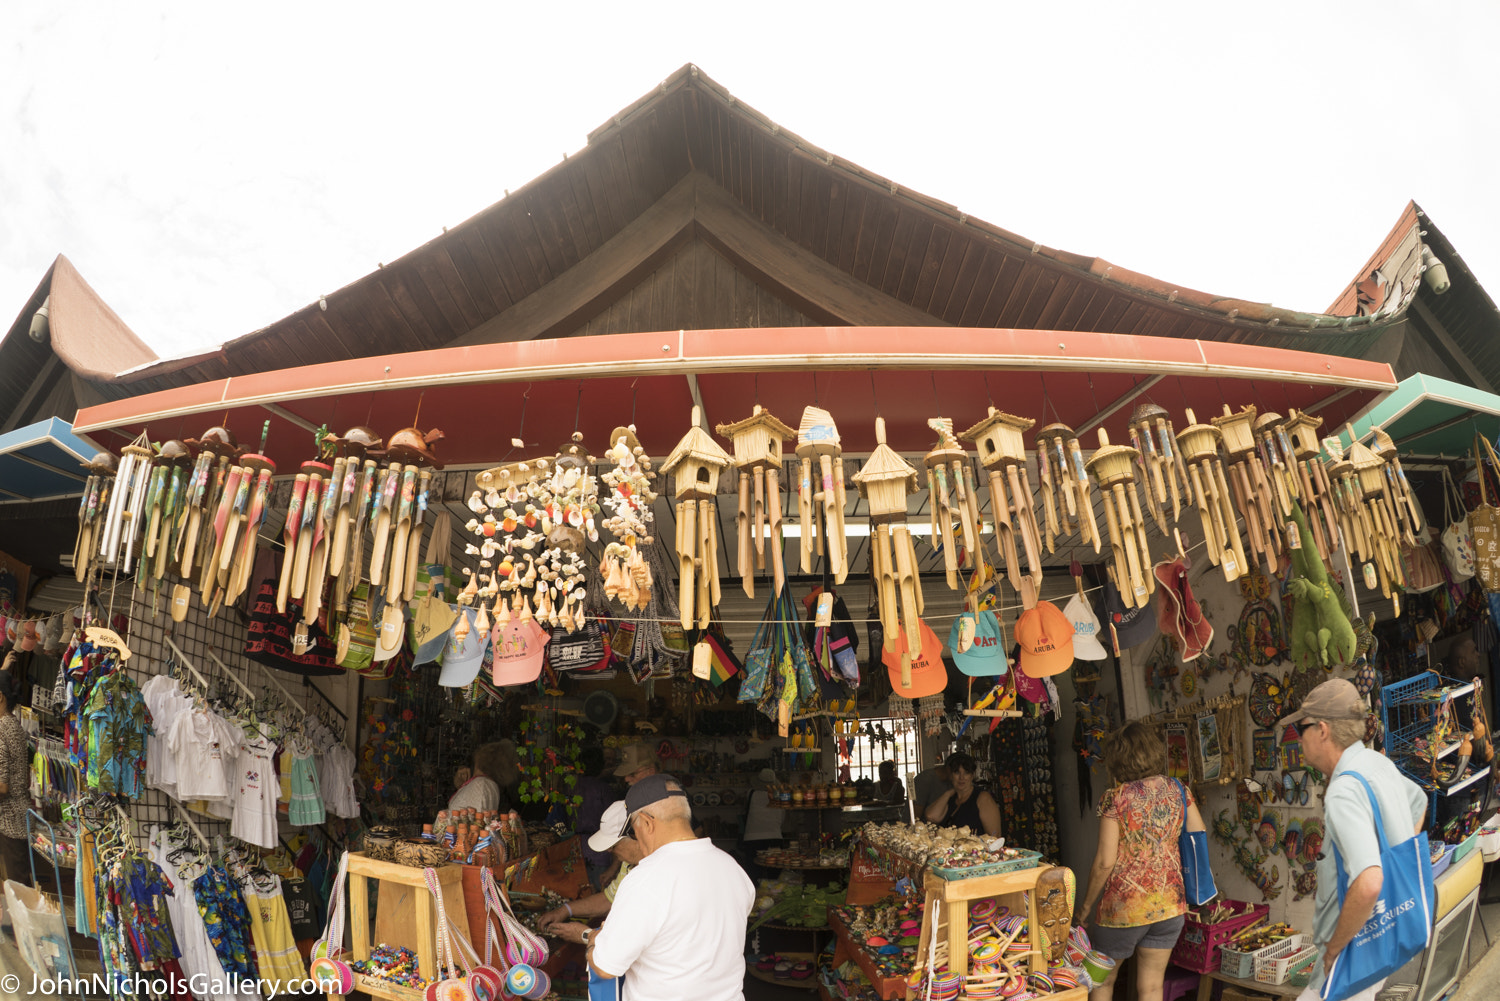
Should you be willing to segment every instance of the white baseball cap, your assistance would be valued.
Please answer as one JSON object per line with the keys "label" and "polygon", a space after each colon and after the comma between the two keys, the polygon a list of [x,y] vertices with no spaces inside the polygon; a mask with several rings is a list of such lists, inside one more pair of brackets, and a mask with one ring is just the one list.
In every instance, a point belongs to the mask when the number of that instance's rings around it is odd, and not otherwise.
{"label": "white baseball cap", "polygon": [[1074,626],[1074,657],[1083,660],[1104,660],[1108,655],[1098,638],[1101,627],[1090,603],[1076,594],[1070,598],[1064,609],[1064,615]]}
{"label": "white baseball cap", "polygon": [[610,804],[601,817],[599,829],[588,838],[588,845],[591,850],[598,852],[607,852],[623,838],[623,832],[628,815],[625,800],[619,800]]}

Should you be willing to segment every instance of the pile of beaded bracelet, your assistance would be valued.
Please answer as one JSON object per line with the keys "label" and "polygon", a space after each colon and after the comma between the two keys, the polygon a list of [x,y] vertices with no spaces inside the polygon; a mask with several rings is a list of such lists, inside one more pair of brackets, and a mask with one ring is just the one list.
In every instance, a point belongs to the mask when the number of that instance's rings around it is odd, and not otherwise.
{"label": "pile of beaded bracelet", "polygon": [[352,969],[361,974],[418,990],[425,989],[426,982],[419,973],[415,954],[408,948],[381,944],[373,947],[369,959],[350,964]]}

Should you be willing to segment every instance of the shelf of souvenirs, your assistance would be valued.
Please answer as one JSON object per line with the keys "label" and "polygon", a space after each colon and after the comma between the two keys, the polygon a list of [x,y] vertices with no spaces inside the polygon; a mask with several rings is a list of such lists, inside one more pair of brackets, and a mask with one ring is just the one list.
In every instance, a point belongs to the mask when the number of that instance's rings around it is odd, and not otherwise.
{"label": "shelf of souvenirs", "polygon": [[773,848],[760,850],[756,856],[757,864],[770,868],[808,870],[848,870],[851,858],[848,852],[838,851],[824,851],[819,853],[805,852],[796,849]]}
{"label": "shelf of souvenirs", "polygon": [[855,963],[881,1001],[891,1001],[905,997],[908,987],[907,978],[899,973],[882,968],[880,960],[869,952],[864,943],[856,939],[837,908],[829,908],[829,925],[838,944],[835,959],[841,956]]}

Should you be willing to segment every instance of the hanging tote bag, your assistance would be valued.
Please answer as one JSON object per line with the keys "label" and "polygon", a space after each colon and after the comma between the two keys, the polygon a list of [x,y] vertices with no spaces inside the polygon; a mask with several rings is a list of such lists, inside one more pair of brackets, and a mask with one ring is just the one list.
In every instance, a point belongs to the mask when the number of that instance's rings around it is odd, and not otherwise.
{"label": "hanging tote bag", "polygon": [[504,957],[509,965],[525,964],[537,967],[546,962],[549,954],[545,940],[528,929],[514,916],[508,898],[496,883],[490,870],[486,869],[481,874],[481,884],[486,898],[488,911],[498,918],[505,941]]}
{"label": "hanging tote bag", "polygon": [[1441,535],[1443,558],[1454,582],[1461,583],[1472,578],[1475,573],[1475,563],[1473,543],[1469,520],[1462,498],[1446,469],[1443,473],[1445,518],[1447,525]]}
{"label": "hanging tote bag", "polygon": [[[1326,980],[1320,996],[1326,1001],[1341,1001],[1383,980],[1425,949],[1430,941],[1433,922],[1434,887],[1427,836],[1424,832],[1394,846],[1389,844],[1378,802],[1365,778],[1354,771],[1347,773],[1363,785],[1371,805],[1380,851],[1382,886],[1371,916],[1326,971]],[[1325,844],[1332,844],[1337,872],[1337,896],[1341,907],[1350,884],[1336,845],[1330,838]]]}
{"label": "hanging tote bag", "polygon": [[349,965],[338,957],[343,954],[345,890],[349,854],[346,850],[342,855],[332,887],[328,919],[323,935],[315,941],[310,951],[311,961],[309,971],[310,978],[318,983],[321,992],[348,995],[353,989],[353,972]]}
{"label": "hanging tote bag", "polygon": [[1486,488],[1487,477],[1484,470],[1485,452],[1491,462],[1500,467],[1493,448],[1486,439],[1476,433],[1473,448],[1480,493],[1480,503],[1470,512],[1468,520],[1472,535],[1475,569],[1485,590],[1491,592],[1500,591],[1500,508],[1496,507]]}
{"label": "hanging tote bag", "polygon": [[1180,780],[1176,780],[1180,792],[1183,809],[1183,828],[1179,836],[1179,845],[1185,894],[1189,906],[1198,907],[1206,904],[1218,895],[1213,873],[1210,865],[1206,830],[1192,831],[1187,830],[1187,799],[1185,786]]}
{"label": "hanging tote bag", "polygon": [[777,598],[773,597],[763,614],[761,622],[752,638],[745,662],[745,677],[741,684],[737,698],[740,703],[760,703],[767,691],[773,662],[775,630],[768,628],[768,623],[776,618]]}

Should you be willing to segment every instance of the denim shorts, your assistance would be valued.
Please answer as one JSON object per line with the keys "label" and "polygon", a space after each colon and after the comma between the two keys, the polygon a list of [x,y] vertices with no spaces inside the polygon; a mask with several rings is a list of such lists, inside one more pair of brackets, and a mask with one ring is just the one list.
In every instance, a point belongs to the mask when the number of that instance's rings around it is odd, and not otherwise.
{"label": "denim shorts", "polygon": [[1185,923],[1185,916],[1181,915],[1148,925],[1123,928],[1106,928],[1091,923],[1088,929],[1089,938],[1093,948],[1106,954],[1120,963],[1132,956],[1137,948],[1160,949],[1170,949],[1174,947]]}

